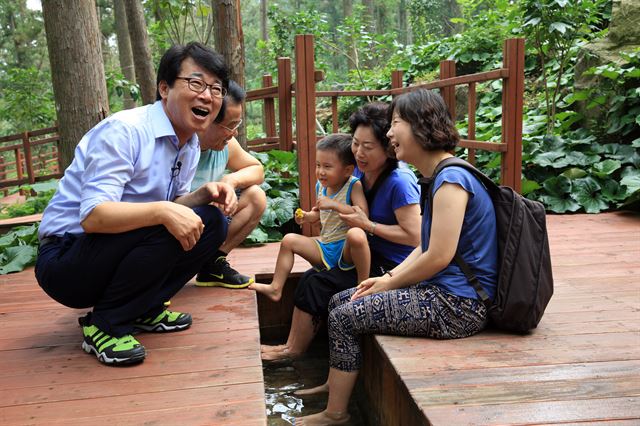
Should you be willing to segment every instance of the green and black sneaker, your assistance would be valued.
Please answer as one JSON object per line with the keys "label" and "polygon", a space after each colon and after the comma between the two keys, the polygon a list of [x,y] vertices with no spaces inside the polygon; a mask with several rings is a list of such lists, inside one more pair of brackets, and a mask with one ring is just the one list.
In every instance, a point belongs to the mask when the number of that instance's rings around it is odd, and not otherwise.
{"label": "green and black sneaker", "polygon": [[175,312],[166,309],[155,317],[144,318],[140,318],[133,322],[134,328],[145,331],[152,332],[167,332],[178,331],[186,329],[192,324],[192,319],[191,314]]}
{"label": "green and black sneaker", "polygon": [[254,278],[241,274],[230,266],[225,256],[220,256],[212,262],[208,262],[196,276],[195,285],[201,287],[221,287],[233,289],[240,289],[245,288],[254,282]]}
{"label": "green and black sneaker", "polygon": [[127,335],[120,337],[114,337],[102,332],[99,328],[94,325],[82,325],[84,339],[82,346],[85,352],[95,354],[99,361],[105,364],[114,365],[121,365],[132,364],[141,362],[145,359],[146,353],[145,349],[132,335]]}

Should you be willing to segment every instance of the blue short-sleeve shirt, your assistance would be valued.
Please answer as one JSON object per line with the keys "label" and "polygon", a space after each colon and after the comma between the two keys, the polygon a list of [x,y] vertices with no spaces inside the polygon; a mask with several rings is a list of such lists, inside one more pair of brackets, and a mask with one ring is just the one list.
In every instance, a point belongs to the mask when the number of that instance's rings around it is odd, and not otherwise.
{"label": "blue short-sleeve shirt", "polygon": [[[497,282],[498,250],[495,211],[490,197],[486,189],[479,180],[468,171],[460,167],[451,166],[442,170],[435,179],[432,189],[432,198],[444,182],[455,184],[460,186],[469,193],[469,200],[466,209],[457,250],[464,260],[470,267],[489,296],[493,299]],[[446,291],[461,297],[479,299],[477,294],[458,265],[453,260],[446,268],[427,280],[427,283],[437,285]],[[429,206],[425,206],[422,224],[422,252],[426,251],[429,247],[431,224],[431,218]]]}
{"label": "blue short-sleeve shirt", "polygon": [[[392,171],[383,183],[379,187],[369,208],[369,219],[375,222],[387,225],[398,225],[395,213],[396,209],[412,204],[420,204],[420,190],[414,173],[406,167],[398,167]],[[369,243],[371,251],[384,258],[399,264],[412,252],[415,247],[391,242],[377,236],[368,236]],[[363,174],[357,167],[353,175],[362,178]]]}

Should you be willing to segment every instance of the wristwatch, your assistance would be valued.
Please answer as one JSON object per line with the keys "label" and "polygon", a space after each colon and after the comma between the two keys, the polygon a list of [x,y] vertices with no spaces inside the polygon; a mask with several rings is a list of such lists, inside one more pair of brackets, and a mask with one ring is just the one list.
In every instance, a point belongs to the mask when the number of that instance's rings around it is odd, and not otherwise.
{"label": "wristwatch", "polygon": [[371,221],[371,226],[369,231],[367,231],[368,235],[373,236],[374,236],[374,232],[376,225],[377,227],[377,222]]}

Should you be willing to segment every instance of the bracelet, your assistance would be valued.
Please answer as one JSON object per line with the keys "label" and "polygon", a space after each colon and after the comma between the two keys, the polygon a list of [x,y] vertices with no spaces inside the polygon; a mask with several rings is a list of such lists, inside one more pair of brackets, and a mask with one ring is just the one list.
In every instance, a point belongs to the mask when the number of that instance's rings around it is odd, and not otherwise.
{"label": "bracelet", "polygon": [[371,222],[371,227],[368,233],[370,236],[374,236],[374,231],[377,224],[376,222],[372,221]]}
{"label": "bracelet", "polygon": [[392,271],[390,270],[388,271],[386,271],[385,274],[387,274],[391,277],[393,277]]}

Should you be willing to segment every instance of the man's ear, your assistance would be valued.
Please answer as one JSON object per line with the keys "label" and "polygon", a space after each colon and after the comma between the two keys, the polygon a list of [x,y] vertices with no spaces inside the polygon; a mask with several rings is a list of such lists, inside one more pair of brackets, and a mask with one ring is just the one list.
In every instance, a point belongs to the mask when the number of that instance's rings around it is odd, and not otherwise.
{"label": "man's ear", "polygon": [[164,80],[162,80],[158,85],[158,91],[162,99],[166,99],[168,95],[169,90],[169,86],[167,82]]}

